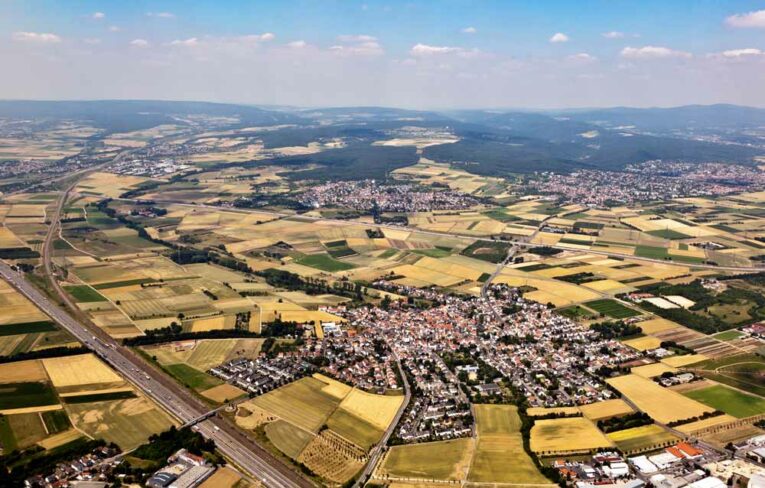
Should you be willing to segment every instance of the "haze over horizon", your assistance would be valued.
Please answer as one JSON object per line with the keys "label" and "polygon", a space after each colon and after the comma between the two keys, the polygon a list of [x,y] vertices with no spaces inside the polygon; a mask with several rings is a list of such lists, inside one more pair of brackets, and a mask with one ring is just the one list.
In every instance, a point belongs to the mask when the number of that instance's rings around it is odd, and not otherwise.
{"label": "haze over horizon", "polygon": [[560,109],[619,106],[642,107],[726,103],[765,108],[765,3],[753,1],[612,2],[601,0],[578,2],[469,2],[460,0],[412,2],[317,1],[267,2],[229,1],[223,9],[218,2],[143,1],[126,4],[93,0],[61,3],[49,0],[7,1],[0,5],[0,54],[7,76],[0,78],[0,93],[4,99],[139,99],[196,100],[264,105],[288,105],[308,107],[349,106],[387,106],[422,109],[487,108]]}

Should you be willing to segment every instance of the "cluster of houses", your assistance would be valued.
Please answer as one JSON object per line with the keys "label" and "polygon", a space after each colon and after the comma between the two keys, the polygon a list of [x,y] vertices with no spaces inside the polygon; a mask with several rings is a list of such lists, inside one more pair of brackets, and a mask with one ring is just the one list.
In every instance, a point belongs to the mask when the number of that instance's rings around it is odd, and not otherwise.
{"label": "cluster of houses", "polygon": [[276,388],[287,384],[308,374],[314,369],[311,364],[299,358],[285,357],[269,358],[262,356],[255,359],[237,358],[208,370],[210,374],[236,386],[253,395],[260,395]]}
{"label": "cluster of houses", "polygon": [[201,484],[206,480],[215,472],[216,468],[210,464],[202,457],[189,452],[185,449],[180,449],[168,459],[168,464],[154,474],[146,481],[145,486],[152,488],[195,488]]}
{"label": "cluster of houses", "polygon": [[119,452],[115,447],[102,446],[83,456],[66,462],[59,463],[51,473],[37,475],[25,480],[24,486],[28,488],[59,488],[71,486],[75,483],[81,481],[102,481],[108,479],[111,472],[121,461],[115,457]]}

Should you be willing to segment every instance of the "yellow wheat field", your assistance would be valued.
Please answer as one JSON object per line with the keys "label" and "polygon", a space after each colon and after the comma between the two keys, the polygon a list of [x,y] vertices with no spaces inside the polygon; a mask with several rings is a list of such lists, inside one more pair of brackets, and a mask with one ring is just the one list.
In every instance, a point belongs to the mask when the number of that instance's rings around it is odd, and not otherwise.
{"label": "yellow wheat field", "polygon": [[667,423],[703,415],[705,413],[714,411],[714,409],[673,391],[664,388],[651,380],[634,374],[607,379],[606,381],[624,395],[642,411],[648,413],[652,418],[661,423]]}
{"label": "yellow wheat field", "polygon": [[122,378],[92,354],[85,354],[81,355],[42,359],[42,362],[53,384],[56,388],[103,383],[114,383],[123,381]]}

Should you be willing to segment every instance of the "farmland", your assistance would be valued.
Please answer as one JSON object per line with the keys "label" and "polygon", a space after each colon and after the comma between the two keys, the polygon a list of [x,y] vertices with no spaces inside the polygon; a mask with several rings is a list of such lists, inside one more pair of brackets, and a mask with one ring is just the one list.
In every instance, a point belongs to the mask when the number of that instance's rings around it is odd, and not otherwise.
{"label": "farmland", "polygon": [[684,394],[688,397],[738,418],[753,416],[765,413],[765,399],[752,395],[721,385],[717,385],[706,388],[690,391]]}
{"label": "farmland", "polygon": [[391,422],[403,400],[401,396],[375,395],[361,391],[316,373],[313,377],[305,377],[240,404],[235,419],[242,428],[254,430],[262,429],[262,435],[277,449],[293,460],[304,463],[314,474],[330,481],[340,483],[345,482],[361,468],[359,461],[373,445],[377,443]]}
{"label": "farmland", "polygon": [[550,419],[536,421],[531,431],[530,443],[532,451],[539,455],[557,455],[568,453],[586,452],[597,449],[607,448],[613,446],[613,442],[604,436],[590,420],[582,417],[573,417],[571,418]]}
{"label": "farmland", "polygon": [[637,427],[619,431],[607,433],[606,437],[613,441],[620,450],[626,453],[636,453],[655,450],[661,447],[665,447],[677,442],[679,438],[657,425],[651,424],[645,426]]}
{"label": "farmland", "polygon": [[539,471],[535,463],[524,449],[522,437],[520,431],[520,419],[515,406],[497,405],[475,405],[475,409],[478,432],[478,439],[468,479],[475,482],[532,484],[542,484],[550,482]]}
{"label": "farmland", "polygon": [[423,480],[456,481],[464,479],[471,461],[474,441],[470,439],[459,439],[454,440],[392,447],[386,455],[379,472],[393,478],[411,478]]}
{"label": "farmland", "polygon": [[700,416],[706,413],[714,411],[714,409],[703,404],[660,386],[651,380],[632,374],[609,379],[607,382],[632,401],[640,409],[659,422],[666,423]]}

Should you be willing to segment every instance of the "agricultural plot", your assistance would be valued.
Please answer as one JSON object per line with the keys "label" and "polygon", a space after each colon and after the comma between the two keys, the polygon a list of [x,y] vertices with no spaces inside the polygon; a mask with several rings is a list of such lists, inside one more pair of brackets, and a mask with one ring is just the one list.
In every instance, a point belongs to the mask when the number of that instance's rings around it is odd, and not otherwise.
{"label": "agricultural plot", "polygon": [[170,426],[176,424],[167,415],[156,407],[147,399],[143,397],[138,397],[129,399],[106,401],[91,403],[81,403],[69,404],[65,407],[74,426],[92,437],[116,443],[124,450],[131,449],[147,441],[150,435],[167,430]]}
{"label": "agricultural plot", "polygon": [[478,438],[468,478],[472,482],[528,484],[542,484],[549,483],[548,479],[539,472],[535,463],[526,452],[523,446],[523,440],[520,432],[521,422],[517,412],[517,407],[509,405],[475,405],[476,422],[478,431]]}
{"label": "agricultural plot", "polygon": [[92,354],[79,355],[54,358],[48,358],[41,360],[44,367],[54,387],[61,393],[83,390],[89,391],[123,384],[124,380]]}
{"label": "agricultural plot", "polygon": [[596,421],[629,414],[633,413],[634,411],[623,399],[612,399],[581,406],[579,408],[585,418]]}
{"label": "agricultural plot", "polygon": [[714,409],[671,390],[666,389],[651,380],[633,374],[607,379],[606,381],[624,395],[642,411],[646,413],[658,422],[667,423],[699,416],[714,411]]}
{"label": "agricultural plot", "polygon": [[640,315],[640,312],[632,309],[614,300],[606,299],[598,300],[585,303],[585,306],[599,313],[615,319],[622,319]]}
{"label": "agricultural plot", "polygon": [[397,446],[391,447],[385,457],[377,473],[394,479],[399,478],[445,481],[460,481],[464,478],[469,468],[474,447],[474,440],[469,438],[454,440]]}
{"label": "agricultural plot", "polygon": [[684,395],[716,409],[738,418],[748,417],[758,415],[765,413],[765,399],[736,390],[722,385],[716,385],[711,387],[685,392]]}
{"label": "agricultural plot", "polygon": [[536,421],[531,431],[530,445],[532,450],[539,455],[560,455],[568,453],[587,452],[597,449],[613,447],[613,443],[598,429],[592,421],[583,417],[574,417],[570,418],[549,419]]}
{"label": "agricultural plot", "polygon": [[669,432],[663,428],[655,424],[627,429],[606,434],[609,439],[614,442],[621,451],[627,454],[632,454],[654,450],[672,445],[680,440],[677,436]]}
{"label": "agricultural plot", "polygon": [[257,429],[264,424],[264,434],[274,446],[291,458],[306,465],[315,474],[329,481],[343,483],[356,473],[362,466],[361,460],[370,448],[378,442],[389,425],[403,400],[400,396],[372,395],[316,373],[313,377],[305,377],[287,385],[240,404],[235,418],[238,425],[246,429]]}

